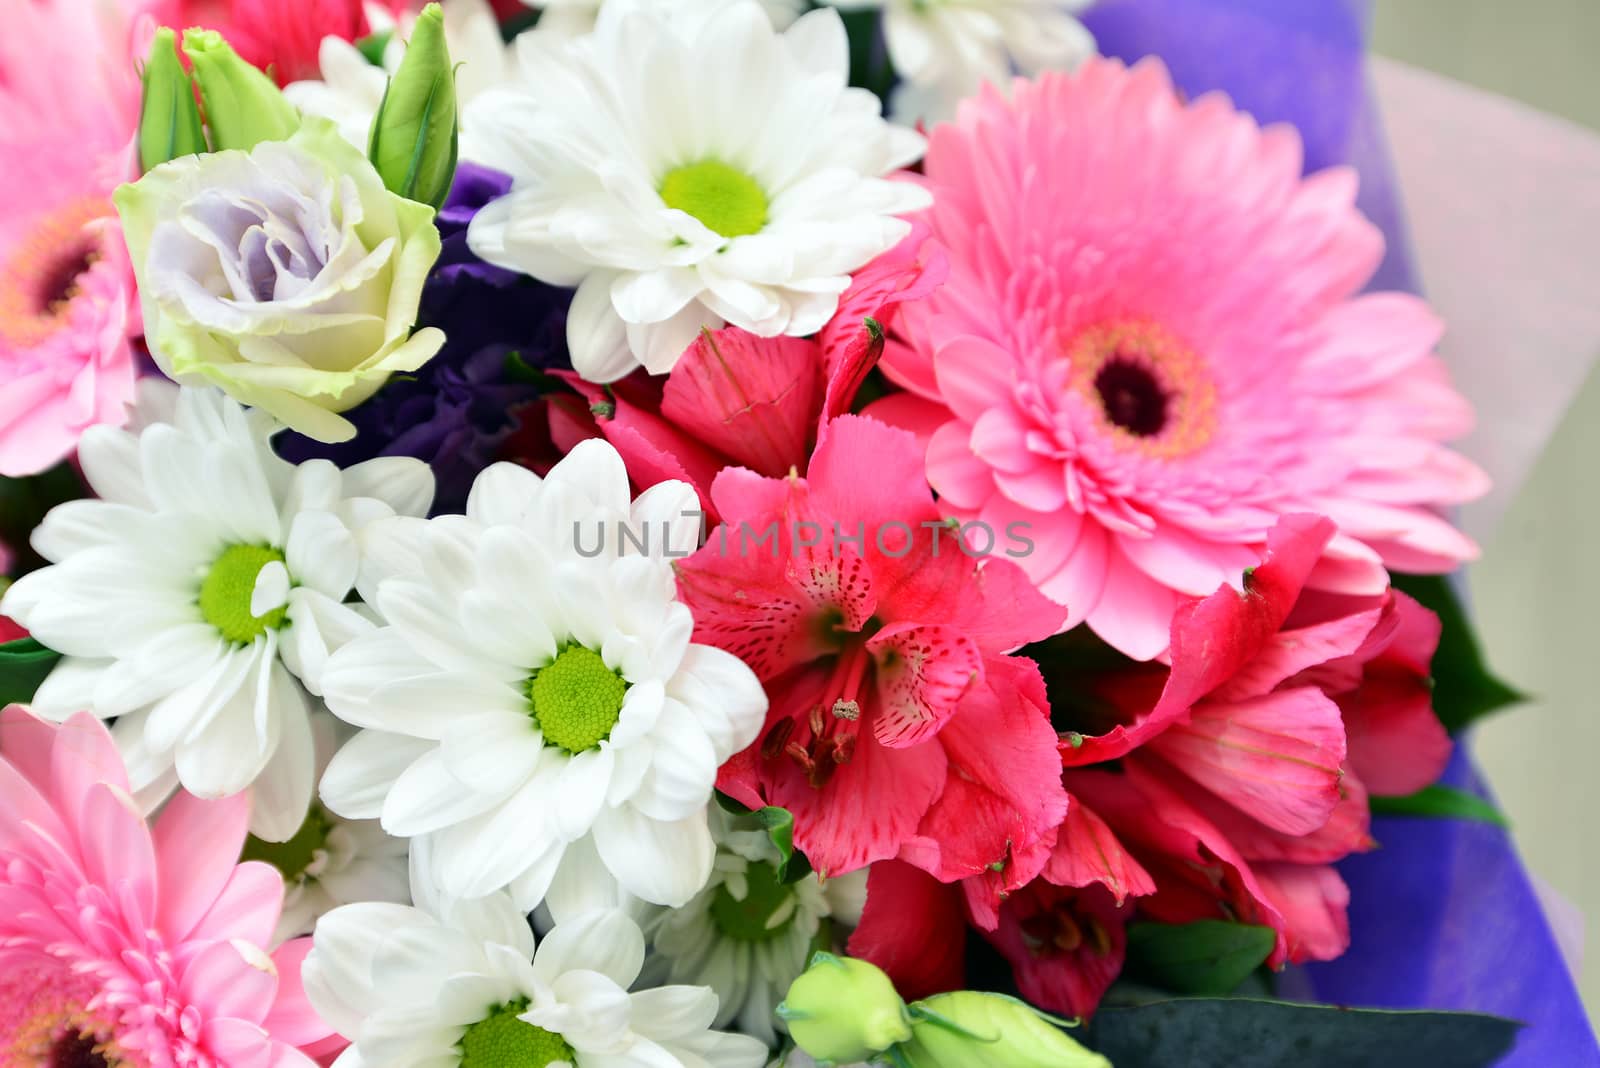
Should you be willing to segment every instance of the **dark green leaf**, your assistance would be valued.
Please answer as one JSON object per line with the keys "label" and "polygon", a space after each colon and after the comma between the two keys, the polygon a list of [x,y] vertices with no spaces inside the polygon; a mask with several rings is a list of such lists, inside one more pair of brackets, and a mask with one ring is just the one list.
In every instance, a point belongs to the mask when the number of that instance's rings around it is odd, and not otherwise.
{"label": "dark green leaf", "polygon": [[1408,594],[1439,615],[1442,626],[1441,640],[1431,668],[1435,684],[1433,703],[1436,714],[1448,730],[1456,732],[1478,719],[1505,706],[1524,700],[1525,696],[1492,675],[1485,664],[1476,636],[1449,578],[1444,576],[1396,575],[1392,576],[1395,588]]}
{"label": "dark green leaf", "polygon": [[896,75],[889,60],[882,33],[881,12],[876,8],[854,10],[841,10],[840,15],[845,26],[850,46],[850,85],[871,91],[880,98],[886,111]]}
{"label": "dark green leaf", "polygon": [[1475,794],[1443,785],[1432,785],[1412,795],[1401,797],[1369,797],[1369,805],[1373,814],[1473,820],[1505,827],[1510,826],[1503,814],[1489,802]]}
{"label": "dark green leaf", "polygon": [[30,637],[0,644],[0,706],[16,703],[29,703],[41,684],[62,656]]}
{"label": "dark green leaf", "polygon": [[45,564],[32,550],[28,541],[34,529],[52,507],[63,502],[83,497],[86,491],[71,464],[63,463],[43,473],[23,478],[0,478],[0,539],[15,553],[14,574],[20,575]]}
{"label": "dark green leaf", "polygon": [[1362,1010],[1253,999],[1195,999],[1168,1000],[1131,1008],[1101,1008],[1090,1025],[1088,1042],[1118,1068],[1343,1068],[1390,1068],[1415,1065],[1431,1068],[1486,1068],[1497,1063],[1512,1046],[1521,1024],[1501,1018],[1471,1013]]}
{"label": "dark green leaf", "polygon": [[1180,994],[1220,996],[1232,993],[1267,959],[1276,944],[1276,934],[1271,928],[1216,920],[1202,920],[1186,924],[1136,923],[1128,928],[1126,976]]}
{"label": "dark green leaf", "polygon": [[793,844],[793,817],[787,808],[768,806],[754,812],[754,817],[766,831],[780,855],[779,874],[784,883],[793,883],[804,877],[812,871],[808,858],[795,850]]}

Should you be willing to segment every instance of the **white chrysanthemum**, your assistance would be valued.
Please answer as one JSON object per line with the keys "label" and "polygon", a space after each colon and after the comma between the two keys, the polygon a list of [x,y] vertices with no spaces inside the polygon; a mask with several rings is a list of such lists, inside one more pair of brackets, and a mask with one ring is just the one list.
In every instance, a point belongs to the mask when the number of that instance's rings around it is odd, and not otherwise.
{"label": "white chrysanthemum", "polygon": [[140,418],[137,433],[99,426],[83,435],[79,456],[88,482],[101,499],[74,500],[50,511],[31,543],[52,565],[22,578],[7,591],[0,612],[17,620],[46,645],[65,654],[34,697],[36,710],[58,719],[84,708],[103,718],[120,717],[113,729],[142,802],[154,806],[177,782],[201,797],[228,796],[254,784],[251,831],[267,840],[284,841],[300,826],[312,798],[315,774],[307,689],[319,693],[318,677],[331,649],[373,624],[345,602],[357,578],[360,530],[374,518],[425,514],[434,490],[431,471],[417,460],[384,457],[342,471],[322,459],[295,466],[274,456],[266,440],[277,424],[210,389],[183,388],[168,422]]}
{"label": "white chrysanthemum", "polygon": [[844,11],[883,7],[883,24],[889,57],[901,81],[893,97],[893,118],[908,125],[952,119],[959,101],[974,94],[986,82],[1005,89],[1015,75],[1032,76],[1048,69],[1072,69],[1095,52],[1094,39],[1075,16],[1089,6],[1092,0],[820,0]]}
{"label": "white chrysanthemum", "polygon": [[884,122],[872,93],[847,87],[850,47],[837,12],[811,11],[780,35],[754,0],[651,6],[647,0],[612,0],[602,8],[595,33],[568,41],[530,33],[517,41],[527,85],[479,96],[467,117],[498,150],[486,162],[513,175],[514,190],[476,215],[469,234],[474,252],[489,261],[577,291],[568,319],[568,342],[575,368],[589,381],[613,381],[642,364],[655,374],[669,370],[702,327],[731,323],[764,336],[813,334],[832,316],[853,272],[906,236],[910,224],[896,215],[928,206],[929,194],[916,183],[881,178],[921,155],[922,138]]}
{"label": "white chrysanthemum", "polygon": [[[613,447],[597,440],[581,444],[543,479],[513,464],[496,464],[477,477],[464,516],[389,521],[374,527],[363,588],[389,625],[353,641],[333,656],[323,677],[326,699],[335,714],[365,729],[336,756],[321,784],[325,804],[349,818],[380,818],[390,834],[428,838],[430,878],[446,897],[472,898],[509,886],[519,905],[531,910],[543,898],[569,846],[590,836],[599,861],[628,892],[653,903],[679,905],[691,898],[709,878],[714,851],[705,812],[719,765],[754,740],[765,715],[766,698],[751,669],[725,651],[689,643],[694,621],[677,595],[665,554],[685,555],[697,544],[699,514],[693,490],[679,482],[662,483],[631,502],[626,471]],[[647,555],[617,537],[621,524],[649,543]]]}
{"label": "white chrysanthemum", "polygon": [[[275,944],[312,932],[318,918],[338,906],[359,902],[411,902],[407,841],[386,834],[376,820],[346,820],[313,801],[304,823],[286,843],[267,843],[253,836],[247,840],[242,860],[261,860],[275,866],[284,877],[284,903],[274,937]],[[311,718],[318,778],[349,730],[326,711],[318,709]]]}
{"label": "white chrysanthemum", "polygon": [[[392,34],[382,54],[383,66],[374,65],[355,44],[333,35],[323,39],[319,50],[320,78],[292,83],[283,90],[291,103],[306,114],[324,117],[334,122],[342,136],[362,151],[367,152],[372,122],[381,104],[390,77],[397,71],[417,16],[409,12],[397,22],[383,5],[368,5],[369,19],[374,33]],[[453,0],[443,5],[444,31],[449,52],[456,65],[457,101],[462,108],[482,92],[507,82],[512,76],[513,59],[501,36],[499,24],[487,0]],[[482,148],[475,124],[463,121],[460,131],[460,158],[476,162],[482,158]]]}
{"label": "white chrysanthemum", "polygon": [[711,880],[705,889],[683,908],[663,913],[653,928],[653,954],[646,973],[668,982],[708,985],[719,996],[718,1028],[736,1023],[739,1030],[772,1045],[777,1041],[774,1010],[817,949],[833,949],[833,923],[852,926],[859,922],[866,891],[866,870],[829,880],[824,887],[813,873],[787,885],[781,879],[779,854],[768,833],[748,817],[730,817],[718,810],[712,821],[719,847]]}
{"label": "white chrysanthemum", "polygon": [[761,1068],[768,1051],[757,1039],[710,1030],[717,997],[704,987],[671,986],[630,992],[644,959],[644,940],[638,927],[622,913],[599,911],[560,925],[537,943],[525,917],[504,893],[449,904],[438,918],[417,908],[382,904],[356,904],[338,909],[323,917],[302,970],[307,996],[322,1018],[353,1043],[335,1062],[337,1068]]}
{"label": "white chrysanthemum", "polygon": [[[573,37],[590,32],[594,29],[603,0],[522,0],[529,6],[539,9],[540,17],[535,28],[529,32],[558,37]],[[808,6],[807,0],[758,0],[775,28],[781,30],[791,25]],[[686,3],[704,2],[704,0],[645,0],[664,10]]]}

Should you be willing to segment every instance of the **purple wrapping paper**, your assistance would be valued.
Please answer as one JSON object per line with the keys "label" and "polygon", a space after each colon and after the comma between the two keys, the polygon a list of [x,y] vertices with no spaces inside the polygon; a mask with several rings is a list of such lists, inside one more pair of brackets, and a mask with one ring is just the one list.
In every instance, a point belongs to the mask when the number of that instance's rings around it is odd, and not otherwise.
{"label": "purple wrapping paper", "polygon": [[[1372,825],[1380,850],[1345,861],[1340,870],[1351,887],[1351,948],[1344,958],[1285,976],[1284,995],[1360,1006],[1476,1010],[1517,1018],[1528,1024],[1504,1065],[1510,1068],[1589,1068],[1600,1065],[1597,1043],[1552,931],[1508,834],[1489,825],[1459,821],[1379,818]],[[1359,206],[1388,236],[1388,251],[1372,288],[1418,290],[1382,126],[1367,88],[1364,54],[1370,4],[1365,0],[1103,0],[1084,17],[1105,52],[1131,62],[1153,53],[1166,61],[1179,88],[1193,96],[1219,88],[1263,122],[1293,123],[1304,137],[1307,171],[1342,163],[1353,165],[1363,178]],[[1486,789],[1464,748],[1459,749],[1443,781],[1487,795]]]}

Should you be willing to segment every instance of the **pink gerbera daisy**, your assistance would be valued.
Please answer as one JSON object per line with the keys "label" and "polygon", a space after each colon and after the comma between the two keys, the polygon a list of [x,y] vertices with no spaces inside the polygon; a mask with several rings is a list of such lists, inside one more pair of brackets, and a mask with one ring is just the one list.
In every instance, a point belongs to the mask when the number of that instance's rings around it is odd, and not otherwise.
{"label": "pink gerbera daisy", "polygon": [[84,429],[101,422],[121,423],[132,397],[136,370],[129,339],[138,330],[133,276],[109,195],[133,173],[132,134],[137,126],[140,88],[129,46],[129,36],[116,5],[70,0],[20,0],[7,5],[5,33],[0,38],[0,192],[0,382],[0,476],[37,473],[70,453]]}
{"label": "pink gerbera daisy", "polygon": [[927,473],[949,511],[996,525],[1030,523],[1037,550],[1019,561],[1044,591],[1122,651],[1145,660],[1165,650],[1172,611],[1184,597],[1205,595],[1255,561],[1277,516],[1299,511],[1328,515],[1341,529],[1314,581],[1348,593],[1379,594],[1386,583],[1378,561],[1406,571],[1441,572],[1474,555],[1476,547],[1432,510],[1480,495],[1487,481],[1479,469],[1440,444],[1468,430],[1471,414],[1432,352],[1441,326],[1422,301],[1401,293],[1358,294],[1382,258],[1383,237],[1355,208],[1356,176],[1343,167],[1303,178],[1299,137],[1288,127],[1261,128],[1215,93],[1185,105],[1157,60],[1129,68],[1096,59],[1076,72],[1017,82],[1010,99],[990,88],[932,133],[925,171],[937,198],[926,218],[952,260],[949,281],[928,299],[906,308],[884,364],[891,377],[924,399],[873,413],[930,434]]}
{"label": "pink gerbera daisy", "polygon": [[124,766],[106,727],[85,712],[53,725],[14,705],[0,713],[0,1065],[88,1068],[312,1068],[314,1062],[296,1047],[326,1050],[330,1034],[304,998],[298,971],[310,939],[287,943],[270,956],[265,950],[282,906],[282,878],[268,864],[236,862],[247,831],[248,801],[244,795],[209,803],[181,793],[169,803],[152,831],[130,799]]}

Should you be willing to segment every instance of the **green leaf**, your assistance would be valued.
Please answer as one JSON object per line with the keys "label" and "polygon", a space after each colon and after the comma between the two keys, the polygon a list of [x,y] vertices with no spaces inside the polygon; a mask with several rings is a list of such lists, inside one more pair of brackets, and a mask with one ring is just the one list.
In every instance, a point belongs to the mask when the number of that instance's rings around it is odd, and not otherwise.
{"label": "green leaf", "polygon": [[143,87],[138,142],[138,151],[142,172],[147,172],[162,164],[184,156],[205,153],[208,149],[193,83],[178,58],[175,33],[164,26],[156,32],[142,78]]}
{"label": "green leaf", "polygon": [[1473,1013],[1384,1011],[1250,999],[1171,999],[1133,1008],[1101,1008],[1089,1026],[1089,1044],[1119,1068],[1284,1068],[1359,1068],[1363,1066],[1423,1065],[1429,1068],[1489,1068],[1511,1049],[1521,1023],[1503,1018]]}
{"label": "green leaf", "polygon": [[1505,817],[1493,804],[1473,793],[1442,785],[1433,785],[1411,795],[1402,797],[1369,797],[1369,805],[1373,814],[1471,820],[1506,827],[1510,826]]}
{"label": "green leaf", "polygon": [[458,162],[459,123],[455,76],[444,29],[442,9],[432,2],[419,15],[397,72],[389,82],[369,133],[369,157],[389,190],[399,196],[437,208],[441,206],[449,192]]}
{"label": "green leaf", "polygon": [[780,856],[778,867],[779,876],[783,883],[794,883],[812,872],[810,861],[793,847],[793,816],[786,808],[774,806],[753,810],[718,789],[714,794],[715,800],[723,810],[736,817],[750,817],[766,832]]}
{"label": "green leaf", "polygon": [[767,806],[753,813],[754,817],[766,831],[780,855],[779,874],[784,883],[794,883],[812,872],[808,858],[795,850],[793,844],[793,816],[787,809],[775,806]]}
{"label": "green leaf", "polygon": [[50,509],[59,504],[83,497],[87,491],[70,463],[65,462],[43,473],[23,478],[0,478],[0,540],[10,547],[15,555],[13,574],[19,576],[42,565],[46,562],[32,551],[29,541],[32,533]]}
{"label": "green leaf", "polygon": [[882,36],[881,13],[876,7],[856,10],[841,10],[839,14],[845,26],[850,47],[850,85],[866,89],[877,95],[886,111],[895,81],[895,73],[889,60]]}
{"label": "green leaf", "polygon": [[1508,705],[1525,700],[1525,696],[1491,674],[1485,663],[1475,634],[1452,584],[1447,576],[1420,576],[1395,574],[1393,578],[1394,587],[1410,595],[1441,618],[1442,629],[1439,647],[1432,664],[1434,683],[1433,704],[1435,712],[1448,730],[1455,733],[1478,719]]}
{"label": "green leaf", "polygon": [[1180,925],[1146,922],[1128,927],[1126,976],[1180,994],[1223,996],[1233,992],[1271,955],[1277,936],[1271,928],[1217,920],[1202,920]]}
{"label": "green leaf", "polygon": [[42,683],[62,656],[30,637],[0,644],[0,707],[15,703],[29,703]]}

